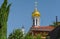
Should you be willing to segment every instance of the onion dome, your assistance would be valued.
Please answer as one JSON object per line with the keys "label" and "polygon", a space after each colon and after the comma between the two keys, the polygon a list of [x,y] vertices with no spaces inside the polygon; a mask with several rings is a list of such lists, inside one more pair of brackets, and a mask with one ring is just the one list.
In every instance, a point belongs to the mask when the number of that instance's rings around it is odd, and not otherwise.
{"label": "onion dome", "polygon": [[32,14],[32,17],[40,17],[40,13],[36,8]]}

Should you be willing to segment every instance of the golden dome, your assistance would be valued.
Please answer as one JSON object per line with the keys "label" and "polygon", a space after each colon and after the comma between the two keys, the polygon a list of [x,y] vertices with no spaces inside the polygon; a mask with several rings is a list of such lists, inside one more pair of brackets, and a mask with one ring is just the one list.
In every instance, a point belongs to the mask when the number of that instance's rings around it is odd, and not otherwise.
{"label": "golden dome", "polygon": [[39,11],[38,11],[36,8],[32,14],[32,17],[39,17],[40,15]]}

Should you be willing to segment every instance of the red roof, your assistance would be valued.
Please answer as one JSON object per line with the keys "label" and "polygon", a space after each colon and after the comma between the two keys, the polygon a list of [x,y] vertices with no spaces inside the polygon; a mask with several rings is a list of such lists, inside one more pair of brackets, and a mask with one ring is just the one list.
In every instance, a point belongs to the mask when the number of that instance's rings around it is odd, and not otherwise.
{"label": "red roof", "polygon": [[54,29],[56,27],[50,26],[33,26],[32,25],[31,30],[36,30],[39,31],[37,30],[42,31],[50,31]]}

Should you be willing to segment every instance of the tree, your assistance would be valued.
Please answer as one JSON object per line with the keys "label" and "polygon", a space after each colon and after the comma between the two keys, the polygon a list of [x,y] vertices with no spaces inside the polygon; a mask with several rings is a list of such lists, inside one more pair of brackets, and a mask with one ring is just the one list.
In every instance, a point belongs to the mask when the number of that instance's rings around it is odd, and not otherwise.
{"label": "tree", "polygon": [[8,17],[10,9],[11,4],[8,5],[7,2],[7,0],[4,0],[4,1],[0,8],[0,39],[7,39],[7,25]]}
{"label": "tree", "polygon": [[47,34],[46,39],[50,39],[50,36],[48,35]]}
{"label": "tree", "polygon": [[37,36],[37,39],[41,39],[41,35],[39,33]]}
{"label": "tree", "polygon": [[32,37],[32,35],[28,33],[25,37],[25,39],[41,39],[41,35],[39,34],[38,33],[35,37],[34,34]]}
{"label": "tree", "polygon": [[58,27],[56,26],[60,25],[60,22],[53,22],[53,24],[49,26],[51,26]]}
{"label": "tree", "polygon": [[33,36],[28,33],[28,34],[25,35],[25,39],[34,39]]}
{"label": "tree", "polygon": [[56,22],[55,22],[53,22],[53,26],[55,26],[56,28],[57,24]]}
{"label": "tree", "polygon": [[13,31],[14,32],[10,34],[8,38],[9,39],[23,39],[23,34],[21,29],[17,29]]}

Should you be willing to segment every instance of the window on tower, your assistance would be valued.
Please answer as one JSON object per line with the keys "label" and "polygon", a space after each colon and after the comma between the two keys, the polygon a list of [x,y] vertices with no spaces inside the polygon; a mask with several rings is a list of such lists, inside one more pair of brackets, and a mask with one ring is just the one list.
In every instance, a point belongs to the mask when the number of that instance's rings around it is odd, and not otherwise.
{"label": "window on tower", "polygon": [[37,24],[37,18],[36,20],[36,26]]}
{"label": "window on tower", "polygon": [[34,27],[34,22],[35,22],[33,18],[33,25]]}

